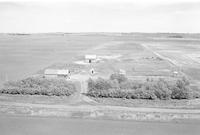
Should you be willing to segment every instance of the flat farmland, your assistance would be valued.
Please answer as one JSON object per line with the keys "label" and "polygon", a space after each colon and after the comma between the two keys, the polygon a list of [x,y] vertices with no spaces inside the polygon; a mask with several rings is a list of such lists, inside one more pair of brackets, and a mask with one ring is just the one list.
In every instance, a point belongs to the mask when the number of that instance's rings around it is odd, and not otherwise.
{"label": "flat farmland", "polygon": [[154,41],[148,43],[146,42],[142,42],[145,44],[149,47],[154,51],[164,57],[168,60],[172,62],[170,63],[175,66],[178,71],[183,73],[184,74],[189,78],[194,81],[199,82],[200,78],[200,40],[198,39],[192,39],[172,40],[168,40],[164,39],[166,40]]}
{"label": "flat farmland", "polygon": [[200,45],[200,36],[197,34],[181,34],[184,38],[171,38],[175,34],[164,34],[128,33],[87,33],[77,34],[52,33],[50,34],[32,34],[28,35],[8,34],[0,34],[0,84],[7,80],[14,80],[23,78],[34,74],[38,71],[56,63],[62,63],[64,64],[75,61],[86,54],[109,55],[121,56],[120,57],[112,60],[108,60],[103,63],[98,63],[94,65],[96,69],[104,74],[110,74],[118,69],[122,69],[126,70],[128,75],[133,77],[145,78],[149,76],[163,77],[163,76],[167,77],[171,76],[173,71],[177,71],[189,77],[192,81],[197,83],[200,79]]}
{"label": "flat farmland", "polygon": [[112,38],[108,37],[100,36],[96,36],[78,35],[48,34],[44,34],[22,35],[18,35],[0,34],[0,83],[2,83],[6,80],[14,80],[23,78],[36,73],[39,70],[52,64],[59,62],[65,62],[72,61],[75,56],[80,55],[89,49],[93,48],[102,44],[112,41]]}

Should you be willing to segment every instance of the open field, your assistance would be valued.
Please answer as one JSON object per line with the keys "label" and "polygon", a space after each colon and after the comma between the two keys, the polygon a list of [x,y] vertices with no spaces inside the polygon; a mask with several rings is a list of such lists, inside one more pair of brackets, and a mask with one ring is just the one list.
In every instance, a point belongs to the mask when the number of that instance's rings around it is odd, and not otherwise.
{"label": "open field", "polygon": [[67,62],[73,60],[73,58],[84,53],[87,49],[92,48],[97,46],[114,40],[110,37],[102,36],[98,36],[92,35],[94,36],[80,35],[68,35],[64,36],[60,34],[44,34],[22,35],[16,35],[0,34],[0,62],[1,60],[0,67],[0,81],[1,83],[7,80],[14,80],[23,78],[31,75],[36,73],[37,71],[42,69],[52,64],[60,62]]}
{"label": "open field", "polygon": [[[140,81],[145,81],[147,77],[155,80],[159,78],[163,78],[167,80],[174,81],[180,77],[185,76],[189,78],[193,89],[198,89],[200,85],[199,80],[200,80],[199,75],[200,68],[199,57],[200,48],[198,45],[200,42],[200,35],[196,34],[191,34],[159,33],[155,34],[149,33],[150,34],[142,33],[87,33],[77,34],[52,33],[50,34],[29,34],[25,35],[11,34],[0,34],[0,84],[8,80],[12,80],[21,79],[32,75],[39,74],[43,75],[44,69],[48,68],[69,69],[72,71],[71,79],[81,82],[85,88],[86,83],[83,83],[91,76],[87,74],[92,67],[96,72],[92,77],[94,78],[99,77],[107,77],[111,74],[121,69],[125,70],[128,77],[133,80]],[[81,64],[80,61],[84,63],[84,54],[95,54],[102,58],[100,62],[89,64]],[[80,91],[79,94],[73,97],[80,97],[81,93]],[[178,73],[175,77],[173,73],[175,71]],[[88,90],[80,90],[85,92]]]}
{"label": "open field", "polygon": [[122,55],[119,59],[108,61],[94,65],[97,69],[97,71],[102,72],[103,75],[120,68],[126,70],[128,75],[141,78],[141,76],[170,76],[173,70],[178,71],[181,75],[183,74],[189,77],[193,83],[198,84],[200,73],[199,67],[200,63],[199,53],[200,49],[199,44],[200,42],[198,34],[179,34],[183,37],[172,37],[176,34],[156,34],[134,33],[127,34],[109,33],[94,33],[72,34],[53,33],[53,34],[12,35],[10,34],[0,34],[0,81],[1,83],[7,80],[14,80],[23,78],[34,74],[38,71],[56,63],[62,63],[65,65],[66,63],[75,61],[81,58],[84,54],[113,55]]}

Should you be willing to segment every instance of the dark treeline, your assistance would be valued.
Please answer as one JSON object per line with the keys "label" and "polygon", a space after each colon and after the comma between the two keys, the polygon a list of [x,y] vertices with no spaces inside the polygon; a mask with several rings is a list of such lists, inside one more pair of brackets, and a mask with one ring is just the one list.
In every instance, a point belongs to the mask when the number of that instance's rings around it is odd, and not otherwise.
{"label": "dark treeline", "polygon": [[0,91],[0,93],[11,94],[19,94],[38,95],[45,95],[52,96],[50,95],[61,96],[68,96],[74,93],[76,90],[75,84],[71,82],[67,82],[66,80],[62,79],[50,79],[42,78],[36,77],[38,78],[30,77],[29,78],[18,81],[12,81],[5,83],[3,88]]}
{"label": "dark treeline", "polygon": [[188,99],[193,98],[196,96],[196,92],[195,92],[190,88],[190,84],[188,80],[184,77],[173,82],[167,81],[163,79],[154,80],[152,79],[147,79],[146,82],[138,82],[131,80],[130,80],[123,75],[117,74],[112,74],[109,79],[107,79],[99,78],[95,80],[89,79],[88,82],[88,95],[93,97],[116,98],[138,99],[160,99],[164,100],[171,99]]}

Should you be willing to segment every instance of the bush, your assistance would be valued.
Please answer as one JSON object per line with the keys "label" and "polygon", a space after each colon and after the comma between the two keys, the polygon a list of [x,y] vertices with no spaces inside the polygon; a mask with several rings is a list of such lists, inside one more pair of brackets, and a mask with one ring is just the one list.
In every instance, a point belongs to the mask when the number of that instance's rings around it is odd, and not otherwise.
{"label": "bush", "polygon": [[196,90],[191,93],[193,93],[192,98],[200,98],[200,90]]}
{"label": "bush", "polygon": [[102,90],[107,90],[111,88],[112,88],[110,82],[107,80],[101,79],[103,78],[99,78],[94,82],[93,83],[93,84],[95,88],[95,89]]}
{"label": "bush", "polygon": [[129,80],[123,82],[121,82],[119,86],[121,90],[122,89],[137,89],[142,87],[142,84],[140,83]]}
{"label": "bush", "polygon": [[156,99],[157,98],[154,92],[150,90],[138,89],[133,93],[132,97],[133,99],[135,95],[137,99]]}
{"label": "bush", "polygon": [[181,79],[183,80],[177,80],[175,86],[172,87],[172,99],[188,99],[193,97],[193,93],[189,86],[189,82],[185,77],[183,78]]}
{"label": "bush", "polygon": [[95,90],[96,89],[95,85],[95,81],[90,78],[88,81],[88,90]]}
{"label": "bush", "polygon": [[118,82],[119,83],[124,82],[128,80],[126,76],[122,74],[114,73],[116,74],[112,74],[110,77],[110,80],[117,80]]}
{"label": "bush", "polygon": [[154,92],[157,98],[162,99],[170,99],[171,97],[172,91],[169,89],[168,84],[167,82],[163,80],[159,80],[155,85],[154,88],[155,86]]}
{"label": "bush", "polygon": [[192,97],[195,97],[193,92],[190,88],[189,85],[189,81],[184,77],[181,79],[177,80],[174,84],[166,81],[164,79],[160,79],[157,81],[149,81],[149,79],[147,79],[147,81],[143,83],[139,83],[131,80],[125,79],[117,79],[120,78],[125,78],[127,77],[122,77],[115,74],[112,74],[109,80],[107,80],[100,78],[96,80],[94,80],[90,79],[88,83],[88,90],[89,88],[88,94],[89,96],[98,97],[106,97],[117,98],[138,99],[157,99],[157,98],[162,100],[175,99],[188,99]]}
{"label": "bush", "polygon": [[174,87],[172,93],[172,97],[171,95],[172,99],[188,99],[192,97],[192,94],[189,88],[187,87],[186,87],[182,89],[178,88],[179,87]]}
{"label": "bush", "polygon": [[37,78],[33,78],[31,77],[29,78],[18,81],[7,82],[4,86],[5,87],[0,90],[1,93],[14,94],[20,94],[37,95],[47,95],[49,96],[53,95],[60,96],[68,96],[72,94],[76,91],[76,88],[74,84],[63,79],[53,79]]}

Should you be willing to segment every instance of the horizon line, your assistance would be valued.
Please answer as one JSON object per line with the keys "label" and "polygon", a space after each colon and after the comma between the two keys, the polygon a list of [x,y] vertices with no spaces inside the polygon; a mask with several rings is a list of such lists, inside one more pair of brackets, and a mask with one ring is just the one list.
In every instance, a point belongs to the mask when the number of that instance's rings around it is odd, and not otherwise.
{"label": "horizon line", "polygon": [[63,34],[72,34],[87,33],[114,33],[118,34],[123,33],[130,33],[128,34],[134,33],[138,33],[153,34],[200,34],[200,32],[0,32],[0,34],[53,34],[51,33],[57,34],[55,33],[60,34],[58,33]]}

